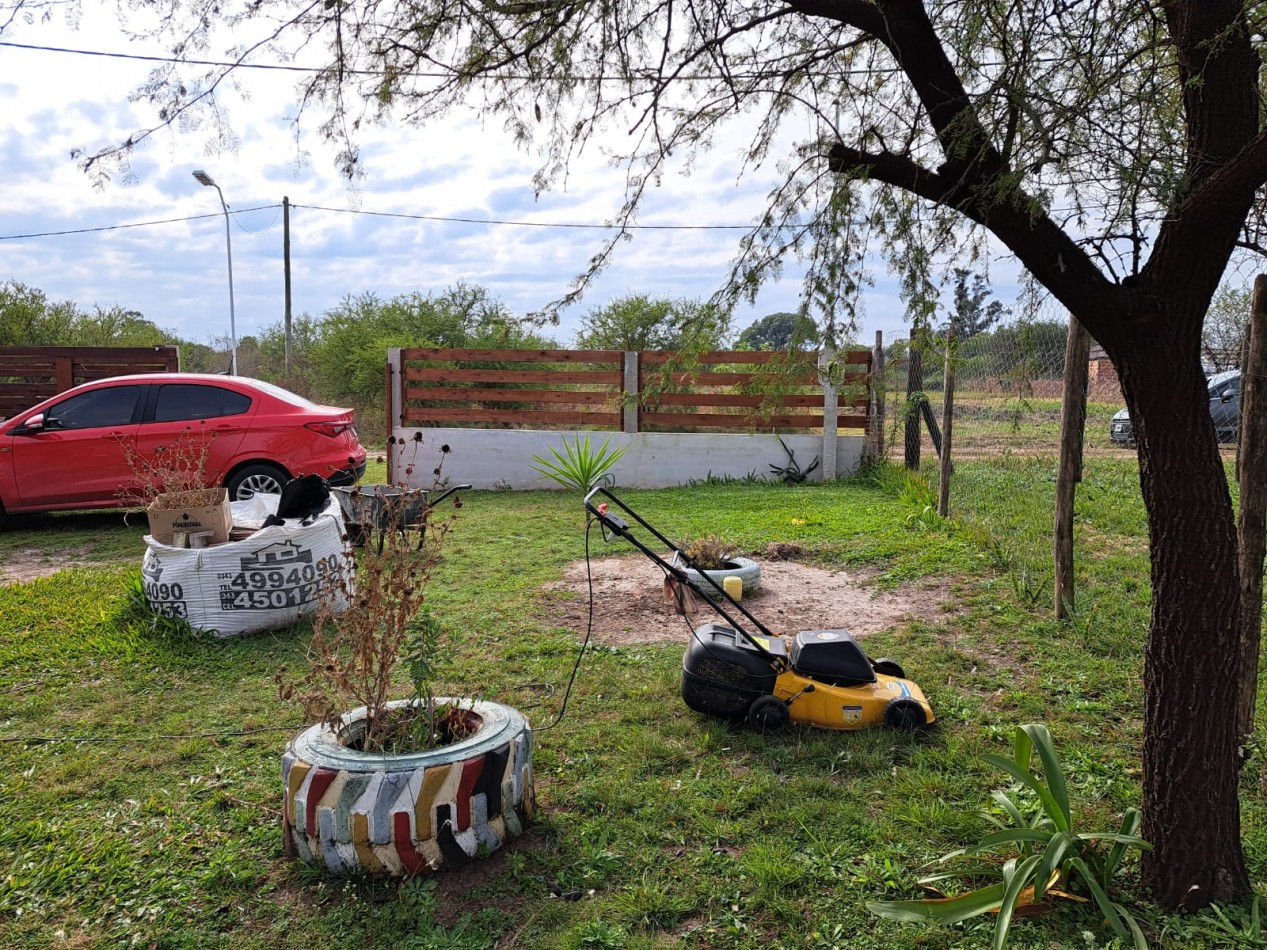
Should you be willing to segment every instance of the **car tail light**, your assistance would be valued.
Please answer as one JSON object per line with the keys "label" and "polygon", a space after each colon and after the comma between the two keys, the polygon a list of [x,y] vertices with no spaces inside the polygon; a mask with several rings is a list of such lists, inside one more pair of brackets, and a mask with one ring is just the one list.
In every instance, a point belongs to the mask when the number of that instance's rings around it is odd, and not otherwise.
{"label": "car tail light", "polygon": [[342,422],[314,422],[305,424],[305,428],[331,438],[335,438],[353,428],[353,423],[348,421]]}

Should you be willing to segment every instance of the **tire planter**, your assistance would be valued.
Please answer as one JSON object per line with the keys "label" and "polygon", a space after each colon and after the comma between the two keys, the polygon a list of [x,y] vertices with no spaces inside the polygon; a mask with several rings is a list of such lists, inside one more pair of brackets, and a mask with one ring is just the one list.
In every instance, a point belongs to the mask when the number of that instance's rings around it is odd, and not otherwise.
{"label": "tire planter", "polygon": [[[520,834],[535,810],[531,727],[519,711],[495,702],[461,703],[482,721],[474,733],[459,742],[427,751],[397,755],[359,752],[339,741],[363,728],[365,707],[346,713],[337,731],[324,724],[311,726],[291,741],[283,757],[283,816],[285,853],[290,857],[340,873],[363,873],[406,876],[457,866],[496,850]],[[407,706],[411,701],[395,701],[390,707]]]}
{"label": "tire planter", "polygon": [[703,592],[713,600],[720,599],[721,595],[702,575],[706,575],[716,581],[718,587],[723,587],[725,578],[734,576],[741,579],[745,596],[760,589],[760,580],[761,568],[758,562],[743,557],[736,557],[727,561],[725,568],[700,572],[689,568],[685,569],[686,576]]}

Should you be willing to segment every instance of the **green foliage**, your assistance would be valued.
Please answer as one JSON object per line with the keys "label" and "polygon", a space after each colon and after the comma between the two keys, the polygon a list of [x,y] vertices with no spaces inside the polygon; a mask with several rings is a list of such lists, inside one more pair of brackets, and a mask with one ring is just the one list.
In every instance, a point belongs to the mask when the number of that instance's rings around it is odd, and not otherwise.
{"label": "green foliage", "polygon": [[[359,408],[379,404],[383,396],[383,367],[388,347],[414,347],[535,348],[548,346],[550,342],[525,330],[500,301],[481,286],[459,283],[438,293],[401,295],[384,302],[371,292],[348,297],[323,316],[305,355],[325,384],[320,390],[323,397],[350,402]],[[276,328],[269,330],[270,345],[275,350]]]}
{"label": "green foliage", "polygon": [[707,351],[721,348],[729,323],[729,314],[713,305],[695,300],[654,297],[644,294],[630,294],[588,311],[581,319],[581,329],[577,337],[577,347],[581,349],[610,350],[628,350]]}
{"label": "green foliage", "polygon": [[163,330],[137,312],[116,305],[108,308],[94,306],[91,312],[83,312],[78,305],[69,301],[51,302],[42,291],[14,281],[0,282],[0,346],[147,346],[180,342],[170,331]]}
{"label": "green foliage", "polygon": [[69,345],[74,326],[80,318],[79,310],[71,302],[51,303],[42,291],[14,281],[0,283],[0,345],[42,346]]}
{"label": "green foliage", "polygon": [[684,537],[678,545],[679,549],[686,555],[690,564],[698,570],[720,570],[737,554],[737,546],[731,541],[717,534],[712,534],[696,538]]}
{"label": "green foliage", "polygon": [[532,456],[536,464],[532,467],[540,473],[540,478],[552,480],[565,488],[586,495],[601,482],[609,478],[610,470],[628,450],[628,445],[609,450],[610,436],[596,450],[591,443],[590,436],[586,435],[572,438],[563,437],[563,454],[552,446],[548,447],[552,457]]}
{"label": "green foliage", "polygon": [[761,318],[743,330],[738,336],[735,348],[741,350],[780,351],[792,349],[813,349],[817,342],[817,329],[812,320],[800,313],[778,312]]}
{"label": "green foliage", "polygon": [[954,328],[957,339],[965,340],[989,330],[996,324],[1010,316],[1010,310],[999,301],[990,299],[992,292],[988,278],[981,274],[975,274],[967,268],[959,267],[952,271],[954,285],[952,294],[953,306],[950,323]]}
{"label": "green foliage", "polygon": [[413,689],[414,697],[430,700],[432,681],[447,667],[449,659],[441,649],[446,637],[445,627],[434,614],[430,606],[424,603],[419,611],[410,621],[402,655],[403,664]]}
{"label": "green foliage", "polygon": [[[1077,830],[1066,779],[1046,725],[1030,724],[1015,729],[1012,758],[987,753],[982,759],[1006,773],[1019,787],[1020,791],[991,793],[998,810],[983,814],[998,830],[984,837],[976,847],[950,852],[941,863],[965,856],[977,857],[1001,846],[1018,847],[1020,854],[1002,863],[1002,881],[954,897],[869,903],[868,908],[877,915],[903,921],[933,920],[948,925],[991,911],[998,911],[991,947],[1000,950],[1006,945],[1011,924],[1019,905],[1041,905],[1050,892],[1078,884],[1086,890],[1118,939],[1132,942],[1138,950],[1148,950],[1142,932],[1130,913],[1109,894],[1128,850],[1152,847],[1137,835],[1141,817],[1137,808],[1127,808],[1117,832],[1086,832]],[[920,880],[925,885],[956,879],[974,881],[999,870],[995,864],[978,861],[966,870],[939,873]],[[1030,768],[1035,752],[1040,762],[1040,771]]]}
{"label": "green foliage", "polygon": [[1219,288],[1210,304],[1204,320],[1202,334],[1202,360],[1216,371],[1238,368],[1241,364],[1241,352],[1251,313],[1251,293],[1243,287],[1237,288],[1225,284]]}

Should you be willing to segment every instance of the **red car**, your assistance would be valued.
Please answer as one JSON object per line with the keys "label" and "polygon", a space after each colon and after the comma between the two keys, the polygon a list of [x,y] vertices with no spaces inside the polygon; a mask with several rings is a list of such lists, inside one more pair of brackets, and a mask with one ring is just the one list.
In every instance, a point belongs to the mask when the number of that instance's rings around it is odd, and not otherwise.
{"label": "red car", "polygon": [[152,457],[156,449],[192,435],[207,436],[207,482],[226,486],[233,501],[248,498],[256,492],[277,492],[293,476],[316,473],[337,485],[353,484],[364,473],[367,452],[356,437],[354,410],[322,406],[266,382],[238,377],[175,373],[161,373],[110,378],[77,386],[0,423],[0,514],[120,506],[120,494],[138,486],[127,456]]}

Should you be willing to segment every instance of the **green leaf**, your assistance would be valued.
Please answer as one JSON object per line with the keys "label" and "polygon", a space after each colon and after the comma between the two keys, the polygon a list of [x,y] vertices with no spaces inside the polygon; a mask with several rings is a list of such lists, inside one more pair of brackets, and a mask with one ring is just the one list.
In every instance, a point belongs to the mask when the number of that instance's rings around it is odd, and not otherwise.
{"label": "green leaf", "polygon": [[1053,741],[1047,726],[1040,724],[1028,724],[1019,728],[1031,738],[1042,763],[1047,786],[1055,803],[1064,819],[1062,830],[1069,830],[1072,826],[1072,818],[1067,788],[1062,768],[1057,757]]}
{"label": "green leaf", "polygon": [[1063,833],[1058,833],[1052,837],[1043,857],[1043,862],[1036,875],[1035,902],[1042,899],[1056,871],[1074,842],[1070,835]]}
{"label": "green leaf", "polygon": [[1084,860],[1074,857],[1070,859],[1070,865],[1078,870],[1101,911],[1117,936],[1123,940],[1131,939],[1131,935],[1121,917],[1117,906],[1109,897]]}
{"label": "green leaf", "polygon": [[1138,809],[1128,808],[1124,814],[1115,842],[1105,858],[1103,882],[1107,885],[1109,880],[1114,876],[1127,848],[1133,846],[1151,850],[1151,844],[1136,836],[1142,817]]}
{"label": "green leaf", "polygon": [[1060,807],[1049,789],[1030,772],[1020,767],[1012,760],[998,755],[987,753],[982,756],[983,760],[1006,772],[1017,780],[1034,790],[1039,796],[1045,812],[1059,831],[1070,831],[1067,814]]}
{"label": "green leaf", "polygon": [[1022,829],[1010,829],[990,834],[983,838],[975,850],[982,850],[990,848],[998,844],[1022,842],[1031,842],[1043,844],[1049,843],[1057,833],[1035,829],[1020,828]]}
{"label": "green leaf", "polygon": [[1005,870],[1006,888],[1001,900],[999,913],[992,941],[993,950],[1003,950],[1017,901],[1021,893],[1033,878],[1035,871],[1042,860],[1041,856],[1034,855],[1027,858],[1018,865],[1009,862],[1010,868]]}
{"label": "green leaf", "polygon": [[1026,824],[1025,818],[1019,808],[1010,798],[1006,793],[1000,790],[996,790],[992,792],[992,797],[995,801],[1011,818],[1015,826],[1024,827]]}
{"label": "green leaf", "polygon": [[610,436],[596,449],[592,447],[589,435],[572,439],[563,438],[563,454],[552,446],[547,446],[553,459],[534,454],[533,459],[536,464],[532,466],[542,479],[548,478],[566,488],[586,494],[597,485],[628,450],[628,445],[609,450]]}
{"label": "green leaf", "polygon": [[870,902],[867,906],[872,913],[885,918],[910,922],[931,920],[944,924],[955,923],[998,908],[1004,892],[1004,885],[1000,883],[955,897],[886,902]]}

